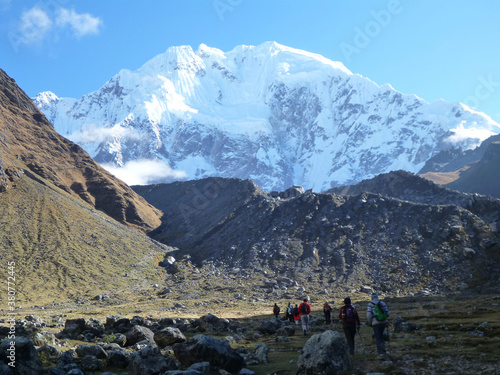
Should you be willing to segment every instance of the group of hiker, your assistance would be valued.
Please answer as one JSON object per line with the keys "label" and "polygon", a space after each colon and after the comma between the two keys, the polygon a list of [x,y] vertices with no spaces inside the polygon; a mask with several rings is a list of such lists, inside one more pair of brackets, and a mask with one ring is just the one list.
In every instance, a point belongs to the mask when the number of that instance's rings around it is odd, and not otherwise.
{"label": "group of hiker", "polygon": [[[374,337],[376,342],[377,351],[380,356],[384,356],[386,353],[384,337],[384,332],[388,323],[387,319],[390,314],[386,303],[380,300],[377,293],[373,292],[371,296],[371,300],[368,304],[366,314],[367,324],[373,328]],[[350,297],[346,297],[343,302],[344,304],[340,309],[338,317],[341,320],[345,337],[347,342],[350,354],[354,355],[355,337],[356,333],[360,333],[361,322],[356,308],[352,303]],[[309,316],[311,312],[311,307],[306,297],[301,304],[293,306],[290,302],[285,311],[285,319],[297,325],[301,324],[304,335],[308,335],[309,331]],[[333,309],[327,301],[323,306],[323,311],[326,324],[330,324]],[[275,302],[273,309],[273,314],[278,318],[281,310]]]}

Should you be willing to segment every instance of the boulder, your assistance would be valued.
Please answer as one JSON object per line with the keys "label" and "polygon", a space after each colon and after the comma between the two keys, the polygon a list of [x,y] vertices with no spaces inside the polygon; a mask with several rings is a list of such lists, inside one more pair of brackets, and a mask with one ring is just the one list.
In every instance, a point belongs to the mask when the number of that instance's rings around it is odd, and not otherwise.
{"label": "boulder", "polygon": [[157,345],[161,348],[186,341],[186,337],[184,335],[179,329],[171,327],[166,327],[159,331],[154,334],[154,340]]}
{"label": "boulder", "polygon": [[96,356],[92,355],[85,355],[80,362],[80,366],[82,370],[86,372],[89,371],[97,371],[101,370],[101,364]]}
{"label": "boulder", "polygon": [[412,332],[419,329],[419,326],[415,324],[408,322],[403,318],[399,316],[393,320],[394,330],[394,332]]}
{"label": "boulder", "polygon": [[260,343],[255,345],[254,354],[256,359],[261,363],[268,363],[268,357],[269,347],[264,344]]}
{"label": "boulder", "polygon": [[121,369],[124,369],[129,365],[130,361],[128,355],[118,350],[113,350],[108,352],[107,365],[113,367]]}
{"label": "boulder", "polygon": [[266,334],[274,334],[281,328],[283,324],[282,321],[276,318],[272,318],[272,319],[264,321],[261,324],[257,329],[260,332]]}
{"label": "boulder", "polygon": [[56,346],[50,344],[46,344],[37,350],[38,355],[42,362],[47,363],[57,363],[62,354],[62,351]]}
{"label": "boulder", "polygon": [[[12,371],[13,374],[19,374],[42,375],[43,371],[42,364],[38,356],[35,348],[31,341],[27,338],[18,336],[14,339],[4,339],[0,344],[0,353],[2,353],[0,361],[3,361],[9,368],[8,363],[11,363],[11,359],[13,358],[15,362],[15,371]],[[12,348],[11,342],[15,343],[13,351]],[[11,350],[14,357],[9,358],[11,355]]]}
{"label": "boulder", "polygon": [[280,328],[276,331],[276,333],[281,336],[292,336],[295,334],[295,330],[293,327],[289,326],[285,326]]}
{"label": "boulder", "polygon": [[129,346],[137,344],[138,342],[145,341],[152,343],[154,343],[154,333],[148,328],[141,326],[134,326],[134,327],[125,333],[127,346]]}
{"label": "boulder", "polygon": [[83,345],[79,345],[75,350],[76,354],[81,358],[85,358],[84,357],[89,355],[94,356],[99,359],[105,359],[107,358],[107,354],[105,350],[100,346],[96,345],[84,344]]}
{"label": "boulder", "polygon": [[244,360],[237,352],[232,349],[228,343],[220,339],[200,334],[182,343],[178,343],[173,345],[174,354],[179,361],[185,365],[189,366],[199,362],[209,362],[212,370],[217,370],[222,369],[232,373],[236,373],[240,371],[244,364]]}
{"label": "boulder", "polygon": [[[65,375],[68,373],[64,369],[58,366],[53,366],[48,369],[48,375]],[[0,370],[0,374],[4,374],[1,372]]]}
{"label": "boulder", "polygon": [[77,319],[67,319],[65,322],[65,327],[63,332],[68,335],[75,336],[82,333],[85,329],[86,327],[86,323],[84,319],[83,318],[79,318]]}
{"label": "boulder", "polygon": [[[0,374],[5,375],[14,375],[13,371],[12,371],[11,367],[9,367],[6,363],[2,362],[0,362]],[[65,371],[64,374],[65,375]]]}
{"label": "boulder", "polygon": [[188,370],[198,371],[199,373],[203,375],[207,375],[210,371],[210,363],[208,362],[198,362],[200,363],[196,363],[189,367]]}
{"label": "boulder", "polygon": [[167,371],[176,369],[175,363],[171,361],[167,361],[162,354],[159,348],[154,344],[131,354],[129,358],[130,362],[127,368],[128,375],[143,375],[162,374]]}
{"label": "boulder", "polygon": [[338,332],[329,330],[319,334],[314,335],[305,343],[298,361],[298,368],[297,375],[331,375],[347,371],[351,365],[348,346],[343,335]]}
{"label": "boulder", "polygon": [[194,322],[193,321],[193,325],[198,326],[204,331],[209,332],[223,332],[227,331],[229,324],[228,320],[221,319],[214,315],[210,313],[201,317]]}

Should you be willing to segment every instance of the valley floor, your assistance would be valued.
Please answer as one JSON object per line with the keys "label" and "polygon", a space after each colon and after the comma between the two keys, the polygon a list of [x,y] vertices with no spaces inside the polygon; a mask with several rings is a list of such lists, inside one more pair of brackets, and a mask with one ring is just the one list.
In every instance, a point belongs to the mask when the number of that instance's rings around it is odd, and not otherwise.
{"label": "valley floor", "polygon": [[[389,374],[499,374],[500,350],[500,296],[467,295],[385,298],[391,312],[387,349],[389,353],[385,359],[379,359],[376,352],[371,328],[363,324],[360,335],[356,336],[356,352],[352,358],[353,368],[346,374],[363,374],[374,372]],[[202,301],[194,302],[189,307],[173,298],[154,299],[150,296],[143,296],[134,302],[99,300],[18,310],[18,317],[33,314],[47,321],[54,317],[96,319],[104,320],[107,315],[120,314],[126,317],[138,316],[155,318],[168,317],[183,322],[211,313],[219,317],[233,320],[246,329],[246,333],[232,342],[232,346],[251,350],[257,343],[265,343],[270,349],[268,362],[247,366],[258,375],[271,374],[285,375],[295,374],[301,349],[310,336],[331,329],[342,332],[342,328],[336,317],[340,305],[333,305],[333,324],[328,326],[324,323],[322,311],[322,299],[312,300],[313,320],[311,332],[307,338],[303,336],[299,326],[294,325],[296,334],[281,340],[277,335],[254,335],[262,321],[271,319],[272,305],[276,302],[284,309],[289,300],[247,301],[230,301],[215,297],[208,303]],[[364,322],[368,299],[366,295],[352,298]],[[66,343],[62,350],[68,350],[79,343]],[[404,322],[403,329],[395,323],[399,320]],[[214,334],[226,339],[228,333]]]}

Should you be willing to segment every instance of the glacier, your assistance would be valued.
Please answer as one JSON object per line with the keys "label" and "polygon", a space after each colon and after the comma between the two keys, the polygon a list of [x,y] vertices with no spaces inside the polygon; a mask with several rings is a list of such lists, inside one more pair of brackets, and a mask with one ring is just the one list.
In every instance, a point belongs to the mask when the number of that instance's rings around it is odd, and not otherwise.
{"label": "glacier", "polygon": [[96,91],[79,98],[60,98],[52,92],[39,93],[33,100],[59,133],[83,147],[96,161],[129,184],[166,182],[182,179],[198,179],[211,176],[234,177],[253,180],[264,190],[282,190],[296,184],[318,191],[345,184],[353,184],[376,175],[399,169],[416,172],[436,153],[450,147],[474,148],[489,136],[500,133],[500,125],[487,116],[461,103],[449,103],[442,100],[429,103],[415,95],[402,94],[388,84],[379,85],[367,78],[349,71],[343,64],[309,52],[284,46],[273,41],[256,46],[241,45],[227,52],[201,44],[195,52],[191,46],[170,47],[135,71],[123,69]]}

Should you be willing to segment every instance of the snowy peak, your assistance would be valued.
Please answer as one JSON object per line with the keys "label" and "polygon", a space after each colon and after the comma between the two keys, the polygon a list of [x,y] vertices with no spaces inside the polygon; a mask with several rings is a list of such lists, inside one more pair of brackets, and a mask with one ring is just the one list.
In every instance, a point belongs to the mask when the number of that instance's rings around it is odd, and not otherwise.
{"label": "snowy peak", "polygon": [[240,45],[227,52],[201,44],[195,52],[190,46],[171,47],[135,71],[122,70],[98,90],[79,99],[58,98],[54,94],[42,93],[34,100],[61,134],[79,143],[98,161],[116,173],[138,174],[137,163],[154,160],[159,171],[148,173],[139,181],[145,183],[173,179],[183,176],[194,179],[211,176],[234,177],[254,180],[264,189],[284,189],[295,184],[321,191],[337,185],[352,184],[378,174],[400,169],[417,172],[431,156],[450,146],[473,147],[489,136],[500,132],[499,125],[483,114],[461,105],[440,101],[429,104],[416,96],[400,93],[387,84],[380,86],[371,80],[350,72],[343,64],[312,53],[284,46],[274,42],[267,42],[257,46]]}

